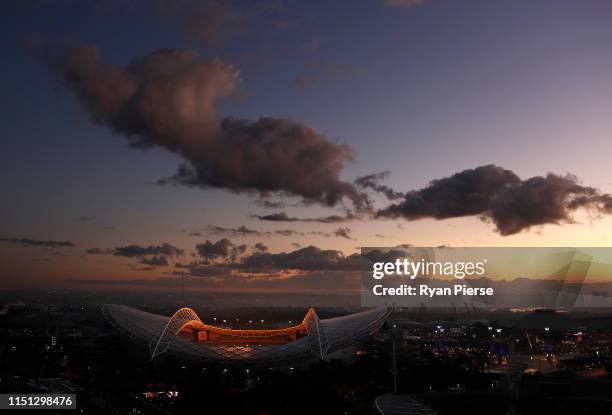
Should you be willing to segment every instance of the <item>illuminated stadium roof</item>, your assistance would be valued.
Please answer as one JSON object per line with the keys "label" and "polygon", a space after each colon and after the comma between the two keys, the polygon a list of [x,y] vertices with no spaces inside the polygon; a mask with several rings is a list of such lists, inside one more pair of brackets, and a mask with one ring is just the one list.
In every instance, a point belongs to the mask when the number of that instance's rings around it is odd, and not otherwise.
{"label": "illuminated stadium roof", "polygon": [[235,330],[205,324],[191,308],[181,308],[170,317],[153,314],[122,305],[105,305],[102,310],[109,322],[120,331],[135,340],[149,345],[150,354],[152,359],[163,353],[187,359],[208,362],[219,362],[232,365],[274,365],[287,364],[309,360],[316,358],[323,359],[329,354],[342,349],[368,336],[379,328],[390,314],[391,308],[381,307],[345,316],[321,320],[311,307],[300,325],[286,328],[270,330]]}

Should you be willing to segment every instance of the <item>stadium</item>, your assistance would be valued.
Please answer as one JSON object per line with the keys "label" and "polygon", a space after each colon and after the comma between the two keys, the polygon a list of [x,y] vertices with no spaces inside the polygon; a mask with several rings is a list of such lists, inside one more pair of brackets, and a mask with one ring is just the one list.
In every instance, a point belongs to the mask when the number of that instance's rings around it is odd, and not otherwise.
{"label": "stadium", "polygon": [[103,307],[104,316],[118,331],[139,343],[148,345],[151,359],[163,354],[171,355],[182,359],[207,363],[219,363],[230,366],[272,366],[287,365],[314,360],[324,359],[332,353],[339,351],[365,338],[380,328],[391,313],[391,308],[381,307],[344,316],[327,319],[319,319],[314,309],[310,308],[300,325],[280,329],[258,330],[239,330],[220,327],[205,324],[191,308],[181,308],[170,317],[150,313],[126,306],[109,304]]}

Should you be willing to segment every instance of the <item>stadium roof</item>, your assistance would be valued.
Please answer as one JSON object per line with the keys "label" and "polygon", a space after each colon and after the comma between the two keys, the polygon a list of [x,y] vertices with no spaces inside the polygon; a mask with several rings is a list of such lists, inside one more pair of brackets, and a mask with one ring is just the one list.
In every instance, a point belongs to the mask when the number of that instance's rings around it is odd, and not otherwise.
{"label": "stadium roof", "polygon": [[378,329],[389,316],[391,309],[387,307],[381,307],[345,316],[321,320],[311,307],[300,325],[274,330],[235,330],[205,324],[191,308],[181,308],[170,317],[150,313],[121,305],[104,305],[103,311],[108,321],[122,333],[139,342],[148,344],[150,353],[152,359],[164,352],[184,359],[208,362],[220,362],[224,364],[240,366],[251,365],[264,365],[275,366],[315,359],[324,359],[331,353],[342,349],[366,337]]}

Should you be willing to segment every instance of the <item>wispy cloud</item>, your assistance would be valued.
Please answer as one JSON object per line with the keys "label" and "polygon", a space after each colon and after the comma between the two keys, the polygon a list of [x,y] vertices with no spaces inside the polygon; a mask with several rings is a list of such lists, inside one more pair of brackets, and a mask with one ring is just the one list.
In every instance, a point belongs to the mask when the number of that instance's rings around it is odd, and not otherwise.
{"label": "wispy cloud", "polygon": [[85,254],[96,255],[110,255],[131,258],[141,258],[149,256],[181,256],[185,254],[185,251],[167,242],[160,245],[148,245],[146,246],[134,244],[134,245],[119,246],[112,248],[90,248],[85,250]]}
{"label": "wispy cloud", "polygon": [[72,241],[49,240],[40,240],[28,238],[18,238],[12,237],[4,238],[0,238],[0,242],[5,242],[10,243],[19,244],[23,246],[38,247],[49,247],[53,248],[68,247],[74,247],[75,245]]}
{"label": "wispy cloud", "polygon": [[184,250],[176,247],[168,243],[164,243],[161,245],[151,245],[145,246],[135,245],[119,246],[113,249],[112,254],[116,256],[131,257],[142,257],[150,255],[180,256],[184,254]]}
{"label": "wispy cloud", "polygon": [[351,229],[346,227],[339,227],[334,233],[335,236],[341,237],[347,239],[352,239],[351,234]]}
{"label": "wispy cloud", "polygon": [[214,235],[244,236],[261,236],[262,232],[249,228],[243,225],[235,228],[230,228],[212,225],[207,227],[208,233]]}
{"label": "wispy cloud", "polygon": [[354,182],[357,186],[366,189],[371,189],[379,193],[383,194],[386,198],[390,200],[394,200],[401,199],[404,195],[403,193],[396,191],[389,187],[379,183],[389,177],[390,171],[382,171],[384,172],[375,173],[363,176],[357,178]]}
{"label": "wispy cloud", "polygon": [[252,216],[262,221],[281,222],[300,222],[313,223],[311,222],[320,223],[339,223],[357,220],[359,217],[355,215],[350,212],[344,215],[331,215],[319,217],[306,217],[308,218],[293,217],[288,215],[284,212],[279,212],[275,213],[261,215],[254,215]]}

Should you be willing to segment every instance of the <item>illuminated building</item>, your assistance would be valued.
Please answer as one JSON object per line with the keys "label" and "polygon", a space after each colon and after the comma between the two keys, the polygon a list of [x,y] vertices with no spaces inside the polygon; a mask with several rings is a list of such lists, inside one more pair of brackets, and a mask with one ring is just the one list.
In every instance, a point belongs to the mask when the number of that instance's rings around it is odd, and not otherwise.
{"label": "illuminated building", "polygon": [[329,354],[343,349],[366,337],[378,329],[385,321],[391,312],[391,308],[381,307],[345,316],[320,320],[314,309],[310,308],[302,322],[298,325],[281,329],[261,330],[252,330],[230,329],[205,324],[191,308],[181,308],[170,317],[153,314],[122,305],[104,305],[103,311],[108,321],[121,332],[138,342],[148,344],[151,358],[164,353],[188,360],[207,362],[220,362],[226,365],[244,366],[253,365],[262,365],[275,366],[326,358]]}

